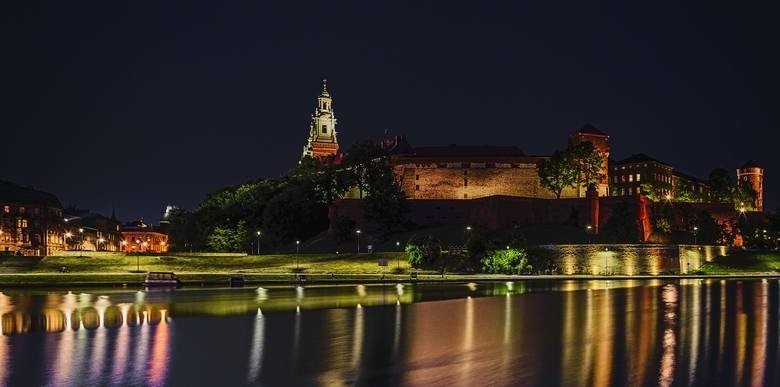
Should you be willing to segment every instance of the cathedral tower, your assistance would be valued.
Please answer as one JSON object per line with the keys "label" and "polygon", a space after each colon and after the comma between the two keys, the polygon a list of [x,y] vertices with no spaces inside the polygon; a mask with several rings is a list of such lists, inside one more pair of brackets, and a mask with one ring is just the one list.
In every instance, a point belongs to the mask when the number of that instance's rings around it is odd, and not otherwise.
{"label": "cathedral tower", "polygon": [[304,148],[302,157],[307,157],[320,158],[335,155],[338,153],[339,146],[337,141],[336,120],[332,105],[332,99],[327,89],[327,81],[323,80],[321,93],[318,97],[317,106],[311,118],[310,128],[308,141]]}
{"label": "cathedral tower", "polygon": [[737,180],[738,184],[748,184],[753,190],[757,192],[757,196],[754,205],[755,211],[763,211],[763,195],[764,191],[763,189],[764,169],[757,163],[751,160],[744,164],[744,165],[737,169]]}

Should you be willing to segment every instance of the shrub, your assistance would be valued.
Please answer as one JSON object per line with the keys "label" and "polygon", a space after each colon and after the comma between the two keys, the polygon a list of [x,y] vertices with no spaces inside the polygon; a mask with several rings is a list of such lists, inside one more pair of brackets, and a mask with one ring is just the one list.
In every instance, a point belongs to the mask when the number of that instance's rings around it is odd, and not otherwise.
{"label": "shrub", "polygon": [[506,249],[494,250],[482,259],[482,268],[484,272],[496,274],[521,274],[528,273],[534,268],[529,264],[526,251],[522,249],[511,249]]}
{"label": "shrub", "polygon": [[422,237],[412,237],[406,245],[405,249],[408,259],[409,264],[413,267],[418,267],[431,265],[441,257],[441,244],[437,239],[429,235]]}

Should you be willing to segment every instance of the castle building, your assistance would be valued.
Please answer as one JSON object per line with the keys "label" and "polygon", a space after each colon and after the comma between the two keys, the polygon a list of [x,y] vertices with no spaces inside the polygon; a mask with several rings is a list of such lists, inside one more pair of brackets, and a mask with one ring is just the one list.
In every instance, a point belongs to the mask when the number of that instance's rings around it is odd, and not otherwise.
{"label": "castle building", "polygon": [[337,155],[339,148],[337,137],[336,125],[337,121],[333,110],[332,99],[327,89],[327,81],[323,80],[322,87],[322,91],[317,99],[317,105],[311,119],[308,141],[304,147],[302,157],[322,158]]}
{"label": "castle building", "polygon": [[671,198],[672,192],[674,169],[670,164],[660,161],[640,152],[617,162],[612,164],[612,195],[619,196],[627,196],[639,194],[643,192],[643,188],[652,190],[651,194],[659,198]]}
{"label": "castle building", "polygon": [[[390,155],[390,161],[403,190],[409,199],[472,199],[498,195],[532,198],[555,198],[554,193],[542,186],[537,169],[538,162],[550,156],[526,155],[516,146],[450,146],[410,147],[405,151]],[[571,145],[587,141],[593,143],[595,149],[606,158],[609,154],[609,136],[588,124],[571,135],[569,141]],[[601,169],[602,178],[597,186],[599,195],[604,197],[608,193],[609,169],[606,160]],[[561,198],[585,197],[585,190],[569,187],[563,190]]]}
{"label": "castle building", "polygon": [[66,244],[65,249],[70,250],[97,251],[107,251],[116,252],[121,250],[121,245],[122,237],[120,229],[121,223],[116,219],[115,212],[109,217],[83,209],[67,208],[64,215],[66,236],[65,240]]}
{"label": "castle building", "polygon": [[764,169],[757,162],[750,160],[736,170],[738,184],[748,184],[757,194],[757,195],[754,205],[755,210],[761,212],[763,211],[763,206],[764,188],[763,184],[764,174]]}

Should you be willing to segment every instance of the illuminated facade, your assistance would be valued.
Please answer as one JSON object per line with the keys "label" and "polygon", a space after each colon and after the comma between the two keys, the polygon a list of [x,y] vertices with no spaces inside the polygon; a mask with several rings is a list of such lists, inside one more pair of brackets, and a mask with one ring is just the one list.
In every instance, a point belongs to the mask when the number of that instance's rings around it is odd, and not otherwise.
{"label": "illuminated facade", "polygon": [[62,205],[55,195],[28,187],[23,187],[3,180],[0,184],[0,254],[12,255],[26,255],[37,256],[50,255],[64,248],[64,226]]}
{"label": "illuminated facade", "polygon": [[314,113],[312,114],[308,139],[307,143],[304,147],[302,157],[324,158],[337,155],[339,148],[337,137],[336,125],[337,121],[335,115],[332,104],[332,99],[327,89],[327,82],[323,79],[322,91],[318,98],[317,106]]}
{"label": "illuminated facade", "polygon": [[66,210],[65,219],[65,232],[66,250],[101,251],[117,252],[122,250],[121,246],[122,238],[120,222],[116,218],[114,214],[110,217],[105,216],[87,211],[70,208]]}
{"label": "illuminated facade", "polygon": [[121,244],[124,252],[129,253],[166,253],[168,250],[168,235],[161,230],[143,222],[142,220],[127,224],[122,227],[122,234],[123,240]]}
{"label": "illuminated facade", "polygon": [[757,194],[755,202],[753,205],[756,211],[763,211],[763,207],[764,187],[763,183],[764,175],[764,169],[757,163],[751,160],[746,163],[737,169],[737,180],[739,184],[748,184]]}
{"label": "illuminated facade", "polygon": [[[407,145],[403,148],[409,149],[390,156],[390,161],[403,190],[409,199],[472,199],[498,195],[532,198],[556,198],[553,193],[541,185],[536,163],[550,156],[526,155],[516,146],[460,146],[456,145],[412,148]],[[599,153],[607,159],[610,151],[608,140],[609,136],[588,124],[571,135],[569,140],[570,144],[585,142],[591,142]],[[597,185],[599,196],[605,196],[608,192],[607,185],[609,170],[605,161],[601,169],[602,178]],[[568,187],[563,190],[561,198],[585,197],[585,190]]]}

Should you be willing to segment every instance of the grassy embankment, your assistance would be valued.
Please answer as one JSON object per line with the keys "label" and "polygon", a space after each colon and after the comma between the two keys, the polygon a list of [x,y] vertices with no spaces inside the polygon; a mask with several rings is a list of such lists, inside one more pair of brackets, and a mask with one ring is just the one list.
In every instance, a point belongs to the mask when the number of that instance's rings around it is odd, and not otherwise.
{"label": "grassy embankment", "polygon": [[[185,256],[131,256],[113,253],[91,253],[90,257],[86,252],[84,257],[62,256],[47,257],[39,260],[16,257],[0,262],[0,286],[5,285],[114,284],[136,284],[142,281],[146,271],[173,271],[185,282],[199,282],[220,283],[226,281],[230,274],[242,273],[249,281],[289,281],[293,279],[295,267],[300,266],[301,272],[313,279],[330,279],[334,273],[337,278],[362,279],[377,279],[384,273],[391,273],[398,265],[406,274],[410,270],[403,253],[347,254],[301,254],[297,260],[296,255],[286,254],[235,257]],[[388,268],[378,266],[378,259],[388,259]],[[135,273],[137,262],[141,273]],[[60,272],[63,267],[67,269],[66,273]]]}
{"label": "grassy embankment", "polygon": [[780,253],[776,252],[756,252],[747,251],[729,254],[728,256],[722,256],[717,258],[712,262],[705,263],[700,270],[701,274],[715,275],[758,273],[764,274],[769,273],[780,273]]}

